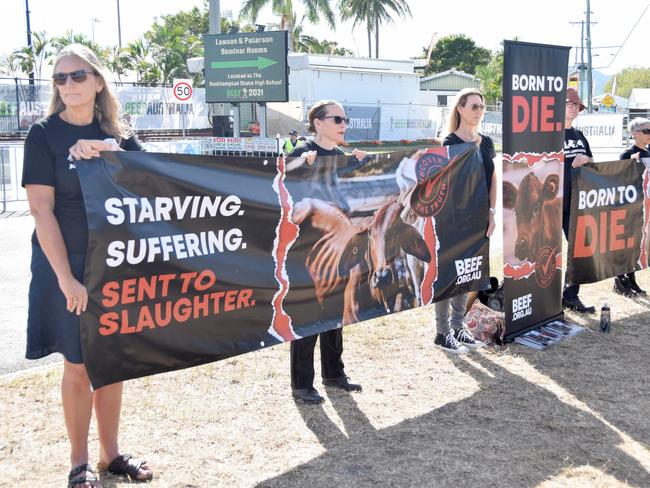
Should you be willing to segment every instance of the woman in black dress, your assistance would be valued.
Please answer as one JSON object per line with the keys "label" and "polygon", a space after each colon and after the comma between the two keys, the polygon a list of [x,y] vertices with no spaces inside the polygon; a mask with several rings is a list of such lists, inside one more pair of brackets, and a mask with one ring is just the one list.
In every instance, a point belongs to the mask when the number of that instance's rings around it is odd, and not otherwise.
{"label": "woman in black dress", "polygon": [[122,393],[122,383],[114,384],[92,391],[82,355],[79,316],[86,310],[88,295],[83,283],[85,260],[88,238],[87,222],[80,183],[76,170],[75,160],[99,157],[99,151],[116,150],[142,150],[139,142],[120,116],[119,103],[106,80],[106,73],[93,52],[84,46],[74,44],[63,48],[54,61],[52,89],[53,93],[48,116],[32,126],[25,140],[23,180],[36,229],[32,237],[32,252],[26,358],[32,359],[42,358],[54,352],[63,353],[64,361],[61,390],[65,422],[71,449],[70,458],[72,468],[68,478],[68,488],[98,487],[102,486],[89,463],[88,446],[88,432],[93,409],[97,420],[99,443],[99,467],[115,474],[127,474],[134,480],[149,480],[154,474],[145,461],[119,454],[118,435]]}

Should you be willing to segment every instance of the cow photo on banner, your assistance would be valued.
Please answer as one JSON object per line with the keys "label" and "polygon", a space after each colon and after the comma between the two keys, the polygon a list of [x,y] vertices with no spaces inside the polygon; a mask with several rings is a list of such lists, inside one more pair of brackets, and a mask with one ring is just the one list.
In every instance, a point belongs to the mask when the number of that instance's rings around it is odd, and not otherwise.
{"label": "cow photo on banner", "polygon": [[567,281],[572,284],[592,283],[628,273],[648,267],[650,204],[650,175],[645,163],[634,160],[624,160],[585,165],[574,176],[572,183],[572,201],[567,270]]}
{"label": "cow photo on banner", "polygon": [[89,294],[88,312],[82,315],[82,339],[84,358],[94,387],[122,380],[193,366],[240,354],[484,287],[488,279],[488,243],[483,226],[489,209],[484,172],[474,144],[432,149],[421,153],[386,153],[360,161],[350,156],[321,157],[310,166],[305,158],[265,159],[120,152],[102,154],[102,159],[78,163],[89,225],[89,245],[85,281]]}
{"label": "cow photo on banner", "polygon": [[561,300],[562,272],[562,182],[566,79],[569,48],[564,47],[505,41],[504,46],[503,161],[504,288],[507,338],[511,338],[533,327],[562,316]]}

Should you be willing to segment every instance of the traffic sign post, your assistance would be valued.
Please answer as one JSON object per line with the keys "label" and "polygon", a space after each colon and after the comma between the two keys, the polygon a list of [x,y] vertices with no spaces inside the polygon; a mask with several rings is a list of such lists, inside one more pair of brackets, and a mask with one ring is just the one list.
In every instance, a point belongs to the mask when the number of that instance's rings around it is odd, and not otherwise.
{"label": "traffic sign post", "polygon": [[[174,103],[188,105],[192,105],[193,87],[193,81],[190,79],[174,79],[172,86],[172,98]],[[184,138],[187,124],[187,112],[185,111],[181,112],[182,135]]]}
{"label": "traffic sign post", "polygon": [[172,94],[174,102],[180,104],[192,104],[193,86],[193,81],[190,79],[173,79]]}
{"label": "traffic sign post", "polygon": [[273,31],[269,32],[242,33],[221,35],[204,35],[205,61],[206,101],[211,103],[216,102],[284,102],[288,100],[287,57],[287,31]]}

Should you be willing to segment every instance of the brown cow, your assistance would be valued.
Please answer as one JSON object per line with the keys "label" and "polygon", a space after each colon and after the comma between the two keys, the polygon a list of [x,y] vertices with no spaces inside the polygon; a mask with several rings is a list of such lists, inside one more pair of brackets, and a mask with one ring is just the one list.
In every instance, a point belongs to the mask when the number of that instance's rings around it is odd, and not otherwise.
{"label": "brown cow", "polygon": [[[333,204],[319,199],[305,198],[294,205],[293,222],[300,226],[300,235],[306,235],[313,231],[317,232],[320,237],[309,249],[305,262],[305,266],[314,284],[315,298],[323,308],[326,298],[336,294],[344,285],[344,309],[342,315],[342,326],[358,321],[358,305],[354,302],[355,291],[361,281],[362,272],[359,268],[364,261],[364,255],[367,245],[366,228],[352,223],[342,210]],[[297,243],[292,247],[299,248],[301,243]]]}
{"label": "brown cow", "polygon": [[[405,253],[423,261],[429,262],[431,257],[425,241],[414,227],[404,222],[401,216],[403,205],[397,202],[391,202],[378,209],[375,213],[367,231],[359,234],[350,244],[343,254],[344,258],[341,263],[348,263],[352,259],[352,255],[359,247],[368,246],[365,256],[368,269],[368,281],[372,298],[383,306],[388,313],[400,309],[399,295],[404,287],[400,285],[396,269],[397,265],[396,259]],[[419,283],[413,283],[414,288],[418,287]],[[406,268],[401,274],[407,274]]]}
{"label": "brown cow", "polygon": [[561,244],[561,234],[558,229],[562,226],[561,201],[556,198],[559,190],[560,177],[556,174],[551,174],[546,177],[543,186],[539,179],[534,173],[530,172],[521,181],[518,189],[511,183],[506,181],[503,185],[503,206],[507,209],[514,209],[516,214],[517,230],[517,238],[515,244],[515,257],[523,261],[535,262],[541,248],[548,246],[559,251]]}

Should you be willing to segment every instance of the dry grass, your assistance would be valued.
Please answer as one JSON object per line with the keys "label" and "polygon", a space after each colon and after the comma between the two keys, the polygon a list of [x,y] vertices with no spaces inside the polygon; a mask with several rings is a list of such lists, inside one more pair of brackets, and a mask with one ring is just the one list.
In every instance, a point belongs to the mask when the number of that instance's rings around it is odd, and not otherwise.
{"label": "dry grass", "polygon": [[[596,317],[567,316],[591,330],[540,353],[515,345],[451,358],[432,347],[432,309],[421,309],[346,328],[346,371],[364,385],[364,392],[352,395],[320,388],[328,397],[323,406],[304,406],[292,402],[289,387],[287,344],[218,363],[129,382],[126,387],[120,442],[126,451],[146,456],[156,471],[153,487],[407,487],[466,486],[489,487],[650,487],[650,418],[648,414],[650,357],[650,300],[631,301],[611,294],[611,281],[583,287],[582,298],[596,305],[608,300],[612,308],[612,335],[600,334]],[[65,486],[68,450],[59,397],[60,364],[0,380],[0,470],[3,486]],[[129,483],[123,479],[106,475],[104,487],[123,487]],[[641,285],[650,290],[650,272],[638,273]],[[96,433],[93,429],[91,444],[96,451]]]}

